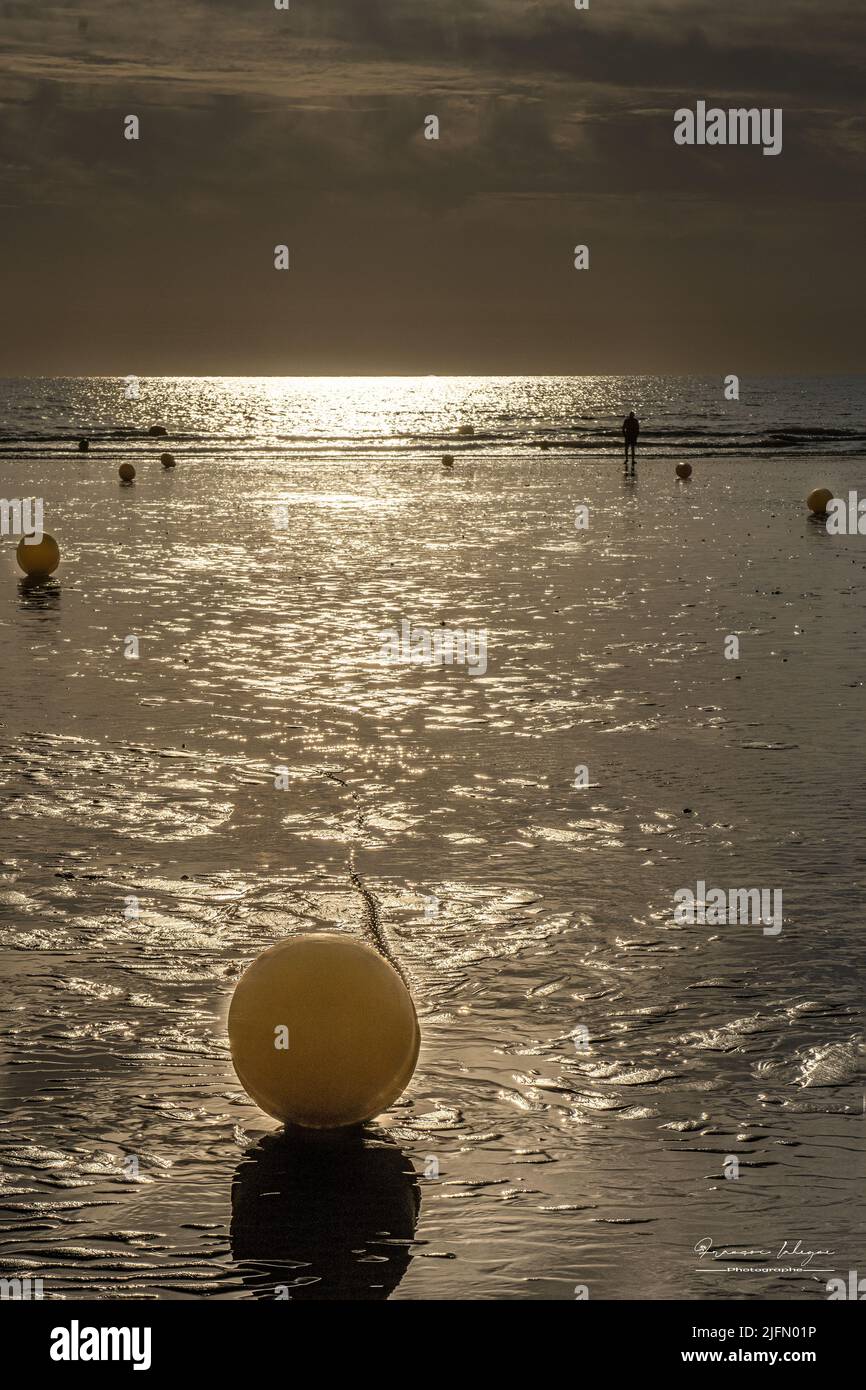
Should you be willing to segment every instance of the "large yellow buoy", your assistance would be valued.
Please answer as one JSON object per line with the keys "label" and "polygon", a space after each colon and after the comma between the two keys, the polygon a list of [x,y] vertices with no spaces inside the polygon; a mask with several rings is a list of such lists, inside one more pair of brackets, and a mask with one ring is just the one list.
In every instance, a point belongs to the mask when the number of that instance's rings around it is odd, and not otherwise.
{"label": "large yellow buoy", "polygon": [[161,454],[161,463],[166,470],[176,466],[176,461],[172,453],[165,453]]}
{"label": "large yellow buoy", "polygon": [[118,472],[120,477],[123,482],[128,483],[133,481],[136,475],[136,471],[133,465],[129,463],[124,463],[119,466]]}
{"label": "large yellow buoy", "polygon": [[819,515],[825,514],[828,506],[834,495],[831,490],[825,487],[821,487],[812,490],[809,494],[806,500],[809,508],[814,514]]}
{"label": "large yellow buoy", "polygon": [[692,475],[692,465],[686,462],[676,464],[675,471],[678,477],[682,480],[687,480]]}
{"label": "large yellow buoy", "polygon": [[238,981],[229,1010],[228,1029],[233,1066],[245,1090],[264,1111],[281,1121],[315,1129],[334,1129],[361,1123],[385,1111],[401,1094],[414,1072],[420,1045],[420,1030],[411,996],[395,969],[371,947],[346,934],[330,932],[297,935],[273,944],[252,963]]}
{"label": "large yellow buoy", "polygon": [[30,577],[46,577],[55,571],[60,561],[60,552],[58,544],[52,536],[43,533],[41,541],[35,544],[27,544],[25,536],[20,539],[16,551],[17,562],[22,570]]}

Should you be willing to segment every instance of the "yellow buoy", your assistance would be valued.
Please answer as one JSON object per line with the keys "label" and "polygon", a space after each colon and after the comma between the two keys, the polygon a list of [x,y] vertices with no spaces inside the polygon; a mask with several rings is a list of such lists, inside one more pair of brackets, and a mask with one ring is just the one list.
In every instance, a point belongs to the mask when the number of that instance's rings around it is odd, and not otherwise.
{"label": "yellow buoy", "polygon": [[136,477],[136,471],[133,465],[129,463],[122,463],[118,470],[119,475],[122,481],[126,482],[130,482]]}
{"label": "yellow buoy", "polygon": [[414,1072],[420,1045],[420,1031],[411,995],[393,967],[371,947],[348,935],[328,932],[292,936],[269,947],[249,966],[236,985],[227,1021],[233,1065],[245,1090],[264,1111],[281,1121],[315,1129],[333,1129],[361,1123],[385,1111],[401,1094]]}
{"label": "yellow buoy", "polygon": [[473,425],[469,424],[463,424],[459,426],[457,433],[461,437],[473,437],[475,433],[475,429]]}
{"label": "yellow buoy", "polygon": [[831,490],[825,487],[821,487],[812,490],[809,494],[806,500],[809,508],[814,514],[821,515],[826,513],[829,503],[833,498],[833,494]]}
{"label": "yellow buoy", "polygon": [[52,536],[43,533],[41,542],[27,545],[25,536],[21,538],[16,549],[16,556],[19,567],[30,577],[46,577],[55,571],[60,561],[60,552],[58,544]]}
{"label": "yellow buoy", "polygon": [[675,470],[678,477],[684,480],[689,478],[692,473],[692,465],[686,462],[677,463]]}
{"label": "yellow buoy", "polygon": [[454,458],[451,454],[447,454],[442,456],[442,463],[443,467],[450,468],[454,466]]}
{"label": "yellow buoy", "polygon": [[174,457],[171,453],[163,453],[161,456],[161,462],[164,468],[169,469],[176,466],[176,461]]}

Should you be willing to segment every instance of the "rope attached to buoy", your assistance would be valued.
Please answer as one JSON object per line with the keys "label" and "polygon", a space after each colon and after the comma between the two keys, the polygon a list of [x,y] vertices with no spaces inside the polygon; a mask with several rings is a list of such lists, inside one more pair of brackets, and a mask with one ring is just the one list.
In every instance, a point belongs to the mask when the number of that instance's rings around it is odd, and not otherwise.
{"label": "rope attached to buoy", "polygon": [[[363,927],[372,945],[394,969],[409,990],[409,981],[403,968],[391,949],[386,937],[377,900],[371,889],[365,883],[357,867],[356,844],[352,841],[349,848],[349,859],[348,880],[363,902]],[[355,811],[356,832],[363,832],[366,812],[361,798],[348,781],[333,772],[322,769],[322,775],[347,790],[354,803]]]}

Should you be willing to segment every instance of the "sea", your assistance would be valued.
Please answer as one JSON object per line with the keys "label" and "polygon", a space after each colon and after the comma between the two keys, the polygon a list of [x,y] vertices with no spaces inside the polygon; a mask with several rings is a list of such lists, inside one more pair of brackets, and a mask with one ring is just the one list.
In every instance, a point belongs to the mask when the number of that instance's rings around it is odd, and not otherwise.
{"label": "sea", "polygon": [[[137,450],[148,447],[142,433],[160,411],[172,419],[172,437],[194,458],[232,454],[240,460],[277,454],[284,459],[412,460],[440,449],[471,448],[473,460],[517,457],[544,444],[575,458],[606,458],[620,438],[622,419],[633,408],[642,422],[641,452],[646,458],[797,457],[813,454],[863,455],[866,444],[866,379],[862,376],[797,378],[539,377],[137,378],[20,379],[0,381],[0,457],[26,450],[29,456],[61,454],[81,435],[134,462]],[[473,442],[454,440],[455,421],[473,428]]]}

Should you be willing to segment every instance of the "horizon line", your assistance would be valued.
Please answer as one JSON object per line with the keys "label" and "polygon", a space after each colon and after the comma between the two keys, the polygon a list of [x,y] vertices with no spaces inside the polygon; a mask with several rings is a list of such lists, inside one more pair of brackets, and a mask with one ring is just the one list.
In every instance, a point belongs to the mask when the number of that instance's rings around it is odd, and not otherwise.
{"label": "horizon line", "polygon": [[[124,381],[129,379],[171,381],[211,379],[216,380],[399,380],[596,380],[632,378],[661,378],[685,380],[706,380],[731,374],[722,369],[697,372],[653,371],[559,372],[334,372],[200,372],[166,373],[139,372],[109,373],[104,372],[64,373],[36,372],[17,375],[0,375],[0,382],[55,380],[93,380]],[[866,376],[866,367],[853,367],[843,369],[821,370],[771,370],[739,371],[739,378],[772,378],[787,379],[825,377],[849,377]]]}

